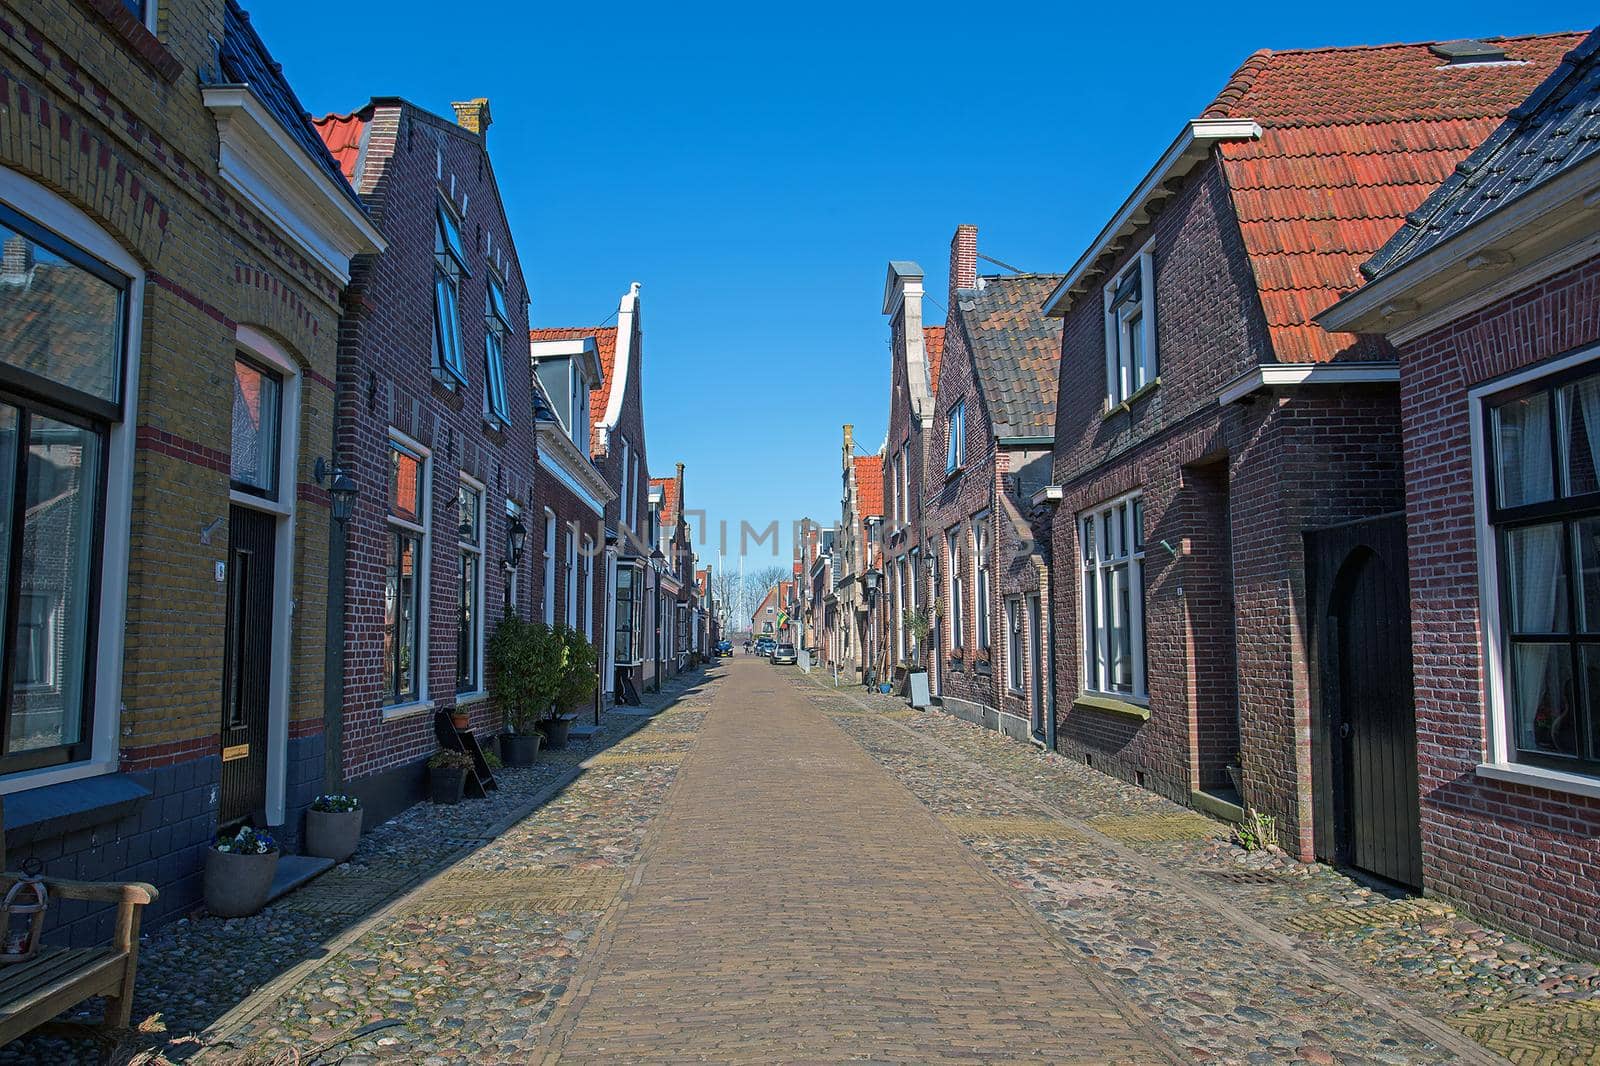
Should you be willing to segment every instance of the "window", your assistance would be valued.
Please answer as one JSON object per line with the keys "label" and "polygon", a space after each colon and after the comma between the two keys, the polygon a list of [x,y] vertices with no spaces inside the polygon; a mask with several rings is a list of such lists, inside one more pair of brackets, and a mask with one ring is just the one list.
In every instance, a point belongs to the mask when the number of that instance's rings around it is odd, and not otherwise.
{"label": "window", "polygon": [[543,619],[546,625],[554,625],[556,618],[556,586],[557,518],[551,510],[545,509]]}
{"label": "window", "polygon": [[1022,693],[1025,684],[1023,634],[1021,602],[1017,600],[1010,600],[1006,602],[1007,687],[1013,692]]}
{"label": "window", "polygon": [[618,492],[619,498],[619,522],[625,528],[631,528],[631,503],[629,490],[631,469],[629,445],[627,438],[622,438],[622,445]]}
{"label": "window", "polygon": [[569,424],[569,434],[584,456],[588,457],[590,452],[589,397],[590,388],[579,368],[574,366],[570,376],[571,386],[571,400]]}
{"label": "window", "polygon": [[1499,581],[1499,627],[1504,663],[1507,752],[1517,761],[1600,776],[1600,376],[1591,362],[1575,372],[1547,378],[1494,398],[1488,406],[1489,478],[1488,510]]}
{"label": "window", "polygon": [[436,239],[435,244],[433,365],[436,373],[443,372],[460,384],[465,384],[467,379],[461,335],[459,308],[460,281],[469,275],[457,220],[446,204],[441,200],[436,203]]}
{"label": "window", "polygon": [[990,552],[989,516],[984,515],[974,518],[972,526],[972,540],[974,552],[974,564],[976,587],[976,615],[975,624],[978,650],[986,651],[991,647],[990,572],[989,560]]}
{"label": "window", "polygon": [[[517,614],[520,589],[520,570],[511,568],[506,559],[503,593],[504,599],[505,615]],[[523,513],[522,507],[515,501],[508,498],[505,507],[508,531],[513,519],[520,519]]]}
{"label": "window", "polygon": [[388,553],[385,593],[384,669],[384,698],[392,706],[424,699],[426,644],[424,593],[427,580],[426,525],[427,462],[423,453],[391,441],[390,452],[388,527]]}
{"label": "window", "polygon": [[964,419],[965,411],[964,399],[953,405],[947,417],[947,473],[953,473],[965,465],[966,457]]}
{"label": "window", "polygon": [[485,533],[482,488],[464,480],[458,487],[457,506],[458,530],[458,605],[456,664],[456,691],[461,694],[482,690],[481,659],[483,631],[480,606]]}
{"label": "window", "polygon": [[1145,672],[1143,563],[1144,549],[1142,498],[1131,494],[1080,516],[1084,667],[1084,690],[1143,699],[1147,696]]}
{"label": "window", "polygon": [[580,558],[583,575],[583,594],[582,599],[583,629],[586,639],[592,643],[594,639],[593,587],[594,571],[593,563],[595,554],[593,538],[585,535]]}
{"label": "window", "polygon": [[121,421],[128,279],[42,228],[0,206],[0,529],[0,648],[0,709],[4,718],[0,771],[18,771],[89,759],[92,739],[94,669],[100,657],[92,625],[99,609],[108,454],[113,427]]}
{"label": "window", "polygon": [[621,565],[616,570],[616,606],[614,652],[614,663],[619,666],[636,666],[643,658],[642,634],[644,601],[642,594],[642,572],[637,566]]}
{"label": "window", "polygon": [[236,356],[234,363],[234,382],[231,439],[230,474],[233,488],[270,498],[277,496],[278,460],[280,446],[282,381],[279,375],[260,367],[241,356]]}
{"label": "window", "polygon": [[511,422],[504,368],[504,356],[507,339],[512,332],[506,307],[502,284],[493,274],[487,277],[485,319],[485,373],[484,416],[492,423],[503,427]]}
{"label": "window", "polygon": [[565,623],[569,628],[576,629],[578,625],[578,598],[577,593],[579,580],[576,536],[572,529],[568,528],[565,533],[565,575],[564,586],[565,608]]}
{"label": "window", "polygon": [[947,560],[949,576],[950,619],[949,623],[951,646],[952,650],[962,648],[964,641],[965,590],[960,558],[960,532],[958,527],[948,531],[946,535]]}
{"label": "window", "polygon": [[1134,394],[1155,382],[1158,371],[1154,305],[1154,278],[1153,255],[1147,246],[1104,290],[1107,386],[1107,407],[1111,408],[1125,402]]}

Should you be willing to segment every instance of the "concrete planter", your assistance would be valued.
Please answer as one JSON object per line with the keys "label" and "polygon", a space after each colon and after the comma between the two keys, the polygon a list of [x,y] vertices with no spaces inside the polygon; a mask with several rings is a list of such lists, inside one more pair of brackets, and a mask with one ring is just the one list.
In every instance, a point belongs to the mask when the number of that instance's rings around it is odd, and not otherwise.
{"label": "concrete planter", "polygon": [[307,812],[306,819],[305,852],[310,855],[332,859],[336,862],[343,862],[356,852],[361,836],[363,816],[361,809],[345,812],[318,811],[314,809]]}
{"label": "concrete planter", "polygon": [[525,767],[533,765],[542,741],[542,736],[538,733],[524,735],[520,734],[505,734],[501,741],[503,763],[509,767]]}
{"label": "concrete planter", "polygon": [[203,877],[203,892],[205,905],[211,914],[224,918],[243,917],[255,914],[264,906],[270,893],[280,854],[276,851],[265,854],[246,854],[221,852],[214,849],[208,851]]}

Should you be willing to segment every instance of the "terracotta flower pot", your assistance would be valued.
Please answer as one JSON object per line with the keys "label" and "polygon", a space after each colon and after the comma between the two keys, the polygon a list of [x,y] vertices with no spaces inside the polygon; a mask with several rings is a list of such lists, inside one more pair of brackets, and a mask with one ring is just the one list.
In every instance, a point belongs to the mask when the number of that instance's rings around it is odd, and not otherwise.
{"label": "terracotta flower pot", "polygon": [[470,727],[470,714],[466,711],[451,711],[452,726],[459,731],[467,731]]}
{"label": "terracotta flower pot", "polygon": [[267,903],[279,858],[277,850],[265,854],[223,853],[213,848],[208,851],[203,877],[203,892],[205,905],[211,914],[226,918],[250,916],[256,913]]}
{"label": "terracotta flower pot", "polygon": [[343,862],[355,853],[359,845],[362,827],[362,811],[333,812],[313,810],[307,810],[306,821],[305,848],[308,855],[330,858],[337,862]]}

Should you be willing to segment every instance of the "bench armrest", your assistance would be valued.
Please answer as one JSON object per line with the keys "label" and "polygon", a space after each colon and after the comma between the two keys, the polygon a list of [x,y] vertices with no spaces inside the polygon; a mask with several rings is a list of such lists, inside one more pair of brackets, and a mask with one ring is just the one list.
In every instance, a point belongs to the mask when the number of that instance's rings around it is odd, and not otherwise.
{"label": "bench armrest", "polygon": [[[135,882],[91,882],[47,877],[42,879],[52,895],[61,899],[111,903],[125,903],[140,906],[151,904],[159,895],[158,890],[147,883]],[[17,881],[23,879],[24,875],[16,872],[0,873],[0,895]]]}

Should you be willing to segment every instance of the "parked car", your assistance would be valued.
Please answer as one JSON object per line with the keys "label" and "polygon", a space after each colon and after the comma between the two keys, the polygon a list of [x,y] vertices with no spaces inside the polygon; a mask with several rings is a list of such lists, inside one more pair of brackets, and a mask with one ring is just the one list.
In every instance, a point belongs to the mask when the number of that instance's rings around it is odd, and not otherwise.
{"label": "parked car", "polygon": [[734,653],[734,647],[731,640],[724,639],[718,642],[715,651],[716,657],[731,657]]}
{"label": "parked car", "polygon": [[755,654],[765,657],[770,657],[775,646],[775,642],[769,637],[759,637],[755,643]]}
{"label": "parked car", "polygon": [[778,643],[771,654],[771,661],[773,665],[797,665],[796,647],[791,643]]}

